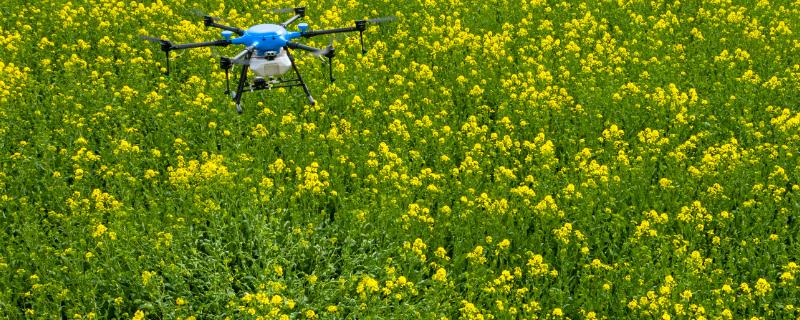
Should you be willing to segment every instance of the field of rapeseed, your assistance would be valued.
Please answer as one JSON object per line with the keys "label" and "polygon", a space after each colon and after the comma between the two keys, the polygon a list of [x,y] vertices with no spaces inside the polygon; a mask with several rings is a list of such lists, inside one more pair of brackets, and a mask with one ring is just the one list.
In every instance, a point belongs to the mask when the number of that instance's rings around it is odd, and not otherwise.
{"label": "field of rapeseed", "polygon": [[[433,0],[209,1],[3,0],[0,11],[0,319],[339,319],[343,318],[484,319],[800,319],[800,1],[671,1]],[[138,35],[160,36],[179,42],[219,39],[218,29],[206,29],[192,9],[208,12],[240,27],[288,18],[267,9],[307,5],[311,29],[348,26],[356,19],[394,15],[397,20],[366,32],[367,53],[362,55],[357,38],[340,37],[334,69],[338,81],[327,84],[327,66],[308,54],[298,54],[299,66],[319,104],[309,107],[300,89],[246,94],[240,116],[224,92],[224,75],[208,48],[173,55],[173,74],[164,77],[164,54]],[[320,37],[304,43],[324,47],[330,38]],[[230,56],[236,47],[217,49]]]}

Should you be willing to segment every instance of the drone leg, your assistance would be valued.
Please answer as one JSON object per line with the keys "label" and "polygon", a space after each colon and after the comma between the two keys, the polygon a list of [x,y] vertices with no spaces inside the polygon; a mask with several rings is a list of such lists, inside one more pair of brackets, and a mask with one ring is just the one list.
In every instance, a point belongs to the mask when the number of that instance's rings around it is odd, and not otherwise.
{"label": "drone leg", "polygon": [[315,101],[311,95],[309,90],[307,86],[303,80],[301,75],[294,61],[294,59],[289,50],[287,46],[285,49],[287,53],[287,55],[290,60],[292,67],[294,70],[298,78],[299,82],[308,98],[310,105],[315,105]]}
{"label": "drone leg", "polygon": [[247,79],[247,73],[248,65],[242,65],[242,69],[239,77],[239,81],[236,92],[233,97],[233,99],[236,104],[237,112],[241,114],[243,111],[241,105],[241,100],[244,89]]}
{"label": "drone leg", "polygon": [[333,69],[332,62],[332,57],[328,57],[329,73],[330,81],[332,84],[335,80],[334,76],[333,78],[333,72],[332,74]]}
{"label": "drone leg", "polygon": [[165,51],[166,57],[166,75],[169,76],[170,74],[170,53],[169,51]]}
{"label": "drone leg", "polygon": [[230,92],[230,78],[229,74],[230,72],[230,68],[227,68],[223,71],[225,71],[226,87],[225,94],[229,94]]}

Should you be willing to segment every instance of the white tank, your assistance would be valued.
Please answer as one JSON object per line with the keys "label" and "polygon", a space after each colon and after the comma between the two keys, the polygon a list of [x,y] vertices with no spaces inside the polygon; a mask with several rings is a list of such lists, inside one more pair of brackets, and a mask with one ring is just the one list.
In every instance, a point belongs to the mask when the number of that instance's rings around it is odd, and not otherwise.
{"label": "white tank", "polygon": [[291,69],[292,65],[290,60],[285,50],[281,49],[281,50],[274,59],[270,60],[264,58],[255,56],[250,59],[250,69],[259,76],[266,77],[281,75]]}

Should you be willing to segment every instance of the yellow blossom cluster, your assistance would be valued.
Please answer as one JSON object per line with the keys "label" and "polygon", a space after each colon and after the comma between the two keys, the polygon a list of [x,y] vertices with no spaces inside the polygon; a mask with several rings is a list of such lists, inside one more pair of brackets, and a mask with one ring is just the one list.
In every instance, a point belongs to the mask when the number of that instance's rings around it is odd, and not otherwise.
{"label": "yellow blossom cluster", "polygon": [[[797,233],[800,221],[800,112],[797,107],[800,88],[800,1],[589,1],[539,0],[486,2],[455,0],[385,1],[334,0],[214,1],[6,0],[0,8],[0,148],[0,318],[141,319],[339,319],[343,318],[474,319],[798,319],[800,290]],[[245,84],[244,114],[237,114],[229,93],[245,65],[237,63],[231,73],[219,68],[219,56],[234,56],[244,48],[237,45],[170,52],[170,74],[159,43],[141,40],[143,35],[183,43],[220,39],[220,29],[203,22],[206,14],[217,24],[246,29],[256,24],[286,22],[301,5],[310,30],[354,27],[354,21],[391,15],[392,21],[368,20],[365,32],[297,38],[293,41],[319,49],[334,43],[337,58],[322,62],[311,51],[288,49],[317,103],[311,106],[300,88],[255,89]],[[337,81],[327,80],[329,66]],[[293,22],[286,31],[300,31]]]}

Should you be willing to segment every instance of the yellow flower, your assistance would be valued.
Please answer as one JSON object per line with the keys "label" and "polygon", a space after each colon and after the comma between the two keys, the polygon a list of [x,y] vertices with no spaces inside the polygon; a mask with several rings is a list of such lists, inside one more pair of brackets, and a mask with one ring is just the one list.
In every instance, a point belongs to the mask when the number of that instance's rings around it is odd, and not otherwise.
{"label": "yellow flower", "polygon": [[755,288],[755,292],[757,296],[764,296],[771,291],[771,286],[768,281],[762,278],[759,278],[756,283]]}
{"label": "yellow flower", "polygon": [[144,319],[145,315],[143,311],[139,310],[138,309],[135,313],[134,317],[131,319],[136,320],[140,320]]}
{"label": "yellow flower", "polygon": [[690,290],[686,290],[681,293],[681,296],[684,300],[689,301],[692,297],[692,292]]}
{"label": "yellow flower", "polygon": [[149,271],[144,271],[141,276],[143,285],[147,285],[150,281],[152,277],[157,273]]}
{"label": "yellow flower", "polygon": [[309,283],[313,284],[316,283],[317,279],[318,279],[317,276],[312,274],[312,275],[307,276],[306,279]]}
{"label": "yellow flower", "polygon": [[257,124],[255,128],[251,131],[251,134],[256,137],[266,137],[269,133],[264,125],[260,124]]}
{"label": "yellow flower", "polygon": [[479,85],[475,85],[471,90],[469,93],[470,95],[475,96],[479,96],[483,94],[484,93],[484,89],[482,89]]}
{"label": "yellow flower", "polygon": [[746,283],[741,283],[739,287],[739,288],[743,293],[748,294],[752,292],[752,290],[748,284]]}
{"label": "yellow flower", "polygon": [[362,297],[366,297],[366,293],[373,293],[379,291],[379,285],[378,281],[373,278],[369,276],[363,276],[361,281],[358,284],[356,290]]}
{"label": "yellow flower", "polygon": [[447,280],[447,274],[445,269],[443,268],[439,268],[433,276],[432,279],[436,281],[442,282],[446,282]]}
{"label": "yellow flower", "polygon": [[484,257],[484,248],[480,245],[475,247],[473,251],[467,254],[467,259],[474,263],[483,264],[488,260]]}
{"label": "yellow flower", "polygon": [[151,179],[158,175],[159,173],[160,172],[150,169],[149,169],[145,171],[144,178],[147,179]]}
{"label": "yellow flower", "polygon": [[528,260],[527,265],[529,269],[528,271],[530,275],[537,276],[544,275],[548,274],[549,270],[549,264],[545,263],[541,255],[534,255],[531,253],[528,254],[532,257]]}
{"label": "yellow flower", "polygon": [[450,258],[448,257],[446,249],[445,249],[442,247],[438,247],[434,253],[438,258],[445,260],[449,260]]}
{"label": "yellow flower", "polygon": [[509,248],[511,243],[510,240],[506,239],[504,239],[498,244],[498,248],[504,250]]}
{"label": "yellow flower", "polygon": [[560,228],[552,230],[557,239],[564,243],[564,244],[568,244],[570,241],[569,237],[572,232],[573,228],[571,223],[566,223]]}
{"label": "yellow flower", "polygon": [[107,226],[106,228],[103,224],[98,224],[95,228],[95,229],[92,235],[95,238],[102,236],[107,230]]}
{"label": "yellow flower", "polygon": [[397,285],[400,286],[405,286],[408,282],[406,277],[404,276],[400,276],[397,280]]}
{"label": "yellow flower", "polygon": [[315,311],[310,309],[305,312],[305,317],[308,319],[317,319],[318,317]]}

